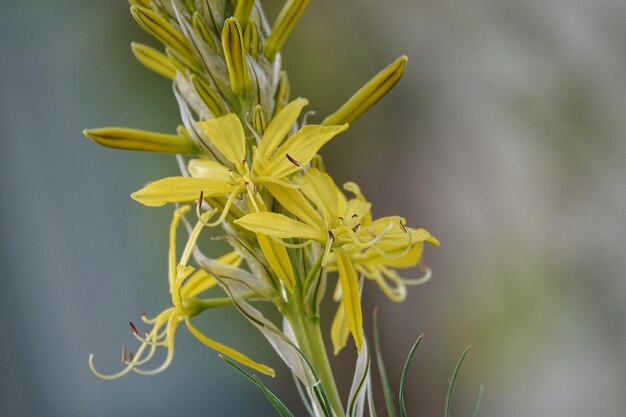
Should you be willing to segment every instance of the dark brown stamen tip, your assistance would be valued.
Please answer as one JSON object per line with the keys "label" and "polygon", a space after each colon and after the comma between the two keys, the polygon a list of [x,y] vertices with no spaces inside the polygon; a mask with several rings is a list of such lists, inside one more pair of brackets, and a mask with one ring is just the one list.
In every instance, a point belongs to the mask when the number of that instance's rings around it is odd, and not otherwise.
{"label": "dark brown stamen tip", "polygon": [[141,317],[145,319],[149,318],[148,317],[147,313],[145,311],[141,313]]}
{"label": "dark brown stamen tip", "polygon": [[335,237],[332,231],[329,230],[328,233],[329,238],[333,241],[335,240]]}
{"label": "dark brown stamen tip", "polygon": [[344,220],[344,218],[340,216],[338,216],[338,219],[343,222]]}
{"label": "dark brown stamen tip", "polygon": [[247,162],[244,158],[241,163],[243,163],[241,164],[245,166],[247,163]]}
{"label": "dark brown stamen tip", "polygon": [[133,351],[130,351],[129,356],[131,363],[134,359],[134,355]]}
{"label": "dark brown stamen tip", "polygon": [[124,364],[126,361],[126,346],[123,346],[122,349],[121,358],[121,362]]}
{"label": "dark brown stamen tip", "polygon": [[366,229],[373,238],[376,238],[376,234],[371,231],[368,229]]}
{"label": "dark brown stamen tip", "polygon": [[405,226],[402,222],[401,220],[399,223],[401,228],[403,232],[407,233],[407,230]]}
{"label": "dark brown stamen tip", "polygon": [[356,214],[354,214],[351,216],[353,219],[358,217],[358,215]]}
{"label": "dark brown stamen tip", "polygon": [[418,265],[422,272],[426,272],[429,269],[425,263],[421,258],[420,261],[419,260]]}
{"label": "dark brown stamen tip", "polygon": [[138,335],[139,333],[135,325],[131,322],[129,322],[130,327],[132,331],[135,335]]}
{"label": "dark brown stamen tip", "polygon": [[361,225],[360,223],[358,224],[352,229],[355,233],[360,229]]}
{"label": "dark brown stamen tip", "polygon": [[200,193],[198,201],[198,205],[201,209],[202,208],[203,198],[203,191],[200,191]]}
{"label": "dark brown stamen tip", "polygon": [[302,165],[288,154],[286,154],[287,159],[292,163],[297,166],[299,167]]}

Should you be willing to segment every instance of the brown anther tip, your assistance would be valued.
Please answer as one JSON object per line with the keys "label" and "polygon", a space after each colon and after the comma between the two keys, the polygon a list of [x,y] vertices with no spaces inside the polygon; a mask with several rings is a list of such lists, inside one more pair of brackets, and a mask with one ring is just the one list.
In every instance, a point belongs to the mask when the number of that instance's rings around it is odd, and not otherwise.
{"label": "brown anther tip", "polygon": [[253,193],[255,197],[258,193],[258,189],[256,184],[253,184]]}
{"label": "brown anther tip", "polygon": [[138,335],[139,333],[135,325],[131,322],[129,322],[130,327],[132,331],[135,335]]}
{"label": "brown anther tip", "polygon": [[328,233],[329,238],[334,241],[335,239],[335,237],[332,231],[329,230]]}
{"label": "brown anther tip", "polygon": [[371,231],[368,229],[366,229],[373,238],[376,238],[376,234]]}
{"label": "brown anther tip", "polygon": [[407,233],[407,230],[405,226],[402,222],[401,220],[399,223],[399,224],[403,232]]}
{"label": "brown anther tip", "polygon": [[198,205],[201,209],[202,206],[203,200],[203,191],[200,191],[200,193],[198,201]]}
{"label": "brown anther tip", "polygon": [[343,222],[344,220],[344,218],[340,216],[338,216],[338,219]]}
{"label": "brown anther tip", "polygon": [[243,163],[241,164],[245,166],[247,163],[247,162],[244,158],[241,163]]}
{"label": "brown anther tip", "polygon": [[133,351],[130,351],[129,356],[130,361],[132,362],[134,359],[134,355]]}
{"label": "brown anther tip", "polygon": [[126,361],[126,346],[123,346],[122,349],[121,358],[121,362],[124,364]]}
{"label": "brown anther tip", "polygon": [[147,313],[145,311],[141,313],[141,317],[145,319],[149,318],[148,317]]}
{"label": "brown anther tip", "polygon": [[353,219],[358,217],[358,215],[356,214],[354,214],[351,216]]}
{"label": "brown anther tip", "polygon": [[288,154],[286,154],[287,159],[292,163],[297,166],[299,167],[302,165]]}
{"label": "brown anther tip", "polygon": [[422,259],[420,259],[418,263],[418,265],[420,269],[422,272],[426,272],[429,268],[428,267]]}

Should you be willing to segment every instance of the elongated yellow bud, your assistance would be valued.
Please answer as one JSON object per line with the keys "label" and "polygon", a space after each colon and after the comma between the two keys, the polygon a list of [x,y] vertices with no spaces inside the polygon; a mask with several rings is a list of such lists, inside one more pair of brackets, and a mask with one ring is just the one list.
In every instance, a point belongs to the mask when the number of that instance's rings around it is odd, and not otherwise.
{"label": "elongated yellow bud", "polygon": [[132,42],[131,45],[132,52],[138,61],[151,70],[167,78],[172,79],[176,76],[176,69],[175,67],[167,56],[159,51],[149,46],[140,43]]}
{"label": "elongated yellow bud", "polygon": [[167,48],[165,49],[166,55],[172,64],[175,68],[177,70],[184,74],[186,73],[187,68],[185,64],[180,58],[178,54],[170,49],[171,48]]}
{"label": "elongated yellow bud", "polygon": [[255,0],[239,0],[236,7],[234,14],[234,18],[239,22],[242,27],[246,27],[249,18],[254,4]]}
{"label": "elongated yellow bud", "polygon": [[264,54],[268,59],[273,60],[275,56],[284,44],[287,38],[301,17],[309,2],[309,0],[288,0],[276,20],[273,26],[270,34],[266,40],[264,46]]}
{"label": "elongated yellow bud", "polygon": [[188,66],[193,66],[195,61],[194,57],[188,42],[182,34],[178,31],[165,19],[157,13],[150,9],[141,6],[133,5],[130,10],[133,17],[142,28],[159,40],[166,46],[179,53]]}
{"label": "elongated yellow bud", "polygon": [[264,115],[262,106],[257,104],[253,110],[252,121],[252,125],[256,132],[261,136],[265,133],[266,127],[266,123]]}
{"label": "elongated yellow bud", "polygon": [[260,46],[259,43],[259,37],[258,28],[252,19],[245,28],[244,33],[244,45],[246,49],[255,60],[257,59]]}
{"label": "elongated yellow bud", "polygon": [[210,32],[199,13],[197,11],[193,13],[192,21],[192,25],[195,32],[199,34],[202,39],[210,46],[213,51],[218,51],[215,43],[214,36]]}
{"label": "elongated yellow bud", "polygon": [[222,33],[222,43],[230,81],[232,90],[236,95],[243,96],[247,93],[249,83],[247,71],[247,65],[243,43],[243,36],[241,27],[236,19],[231,17],[226,20],[224,26]]}
{"label": "elongated yellow bud", "polygon": [[131,150],[177,154],[195,154],[200,153],[192,139],[188,137],[161,133],[136,129],[117,127],[103,128],[84,130],[83,134],[101,145],[112,148]]}
{"label": "elongated yellow bud", "polygon": [[332,125],[350,123],[358,118],[383,97],[399,80],[404,72],[408,57],[403,55],[376,75],[360,89],[342,106],[334,113],[326,118],[321,124]]}
{"label": "elongated yellow bud", "polygon": [[286,71],[281,71],[279,75],[279,82],[275,97],[275,114],[276,114],[289,103],[290,93],[290,85],[288,77]]}
{"label": "elongated yellow bud", "polygon": [[221,99],[218,95],[210,86],[205,80],[195,74],[191,76],[191,80],[197,93],[210,110],[214,117],[218,117],[224,115],[226,112],[223,104]]}

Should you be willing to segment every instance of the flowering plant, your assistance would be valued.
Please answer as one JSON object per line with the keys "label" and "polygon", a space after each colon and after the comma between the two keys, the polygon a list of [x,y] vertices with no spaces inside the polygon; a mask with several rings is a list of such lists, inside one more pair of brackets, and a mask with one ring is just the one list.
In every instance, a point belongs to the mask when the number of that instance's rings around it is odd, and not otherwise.
{"label": "flowering plant", "polygon": [[[262,333],[293,374],[308,411],[315,416],[362,416],[368,397],[370,415],[375,415],[371,393],[370,350],[364,334],[361,295],[365,281],[373,281],[392,301],[399,302],[406,298],[406,287],[428,281],[432,272],[420,262],[424,244],[439,245],[437,239],[424,229],[409,227],[401,216],[373,217],[371,204],[354,181],[338,186],[326,170],[318,151],[386,94],[402,76],[407,60],[403,55],[371,79],[343,105],[319,124],[309,124],[303,110],[309,102],[303,98],[291,99],[287,73],[281,69],[281,48],[306,8],[308,0],[288,0],[273,25],[269,25],[258,0],[131,0],[131,13],[139,25],[163,44],[164,51],[133,42],[132,50],[137,59],[148,68],[171,80],[183,123],[171,134],[117,127],[84,130],[85,135],[102,145],[122,149],[175,154],[182,175],[158,179],[132,194],[132,198],[147,206],[173,205],[167,285],[173,304],[154,317],[141,316],[149,330],[142,333],[132,322],[131,328],[140,345],[134,352],[122,351],[123,370],[111,375],[98,372],[90,355],[89,364],[95,375],[108,380],[131,372],[154,374],[165,370],[174,358],[175,334],[181,322],[201,342],[217,352],[230,364],[260,386],[281,415],[293,415],[281,401],[244,367],[274,377],[275,370],[201,332],[191,321],[209,309],[233,306]],[[320,318],[331,313],[319,307],[329,287],[337,306],[329,333],[335,355],[345,348],[351,338],[359,355],[346,407],[340,397],[324,343],[327,332],[320,327]],[[206,254],[197,239],[204,231],[227,242],[232,250],[217,257]],[[268,304],[282,316],[282,323],[271,322],[257,307],[260,303]],[[424,276],[412,279],[403,278],[397,270],[420,266]],[[176,248],[177,234],[182,223],[188,236],[182,252]],[[165,361],[153,367],[149,365],[157,350],[166,350]],[[383,385],[391,416],[394,410],[385,376]],[[378,364],[384,377],[381,357]],[[401,413],[405,413],[401,394]]]}

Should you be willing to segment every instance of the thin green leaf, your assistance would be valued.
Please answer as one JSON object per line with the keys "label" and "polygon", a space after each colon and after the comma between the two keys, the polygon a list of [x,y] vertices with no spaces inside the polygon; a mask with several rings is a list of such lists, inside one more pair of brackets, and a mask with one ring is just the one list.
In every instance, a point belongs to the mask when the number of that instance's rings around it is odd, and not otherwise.
{"label": "thin green leaf", "polygon": [[309,404],[309,400],[303,388],[301,383],[298,378],[294,372],[291,372],[294,382],[295,385],[302,402],[310,417],[315,417],[315,413],[314,412]]}
{"label": "thin green leaf", "polygon": [[378,309],[376,308],[373,314],[373,332],[375,349],[380,379],[386,404],[388,416],[391,417],[396,417],[396,412],[394,402],[394,397],[392,389],[389,382],[384,363],[383,358],[380,340],[379,326],[378,313]]}
{"label": "thin green leaf", "polygon": [[400,382],[399,393],[400,413],[401,417],[408,417],[406,410],[404,396],[404,389],[406,378],[407,372],[411,362],[416,350],[420,343],[423,337],[422,333],[417,339],[410,351],[403,369],[401,376]]}
{"label": "thin green leaf", "polygon": [[449,417],[450,413],[452,400],[454,387],[458,373],[463,362],[467,354],[471,347],[472,346],[468,346],[463,352],[460,357],[455,367],[449,382],[449,386],[446,398],[445,406],[444,411],[444,417]]}
{"label": "thin green leaf", "polygon": [[484,389],[484,385],[480,385],[477,394],[476,394],[470,417],[476,417],[479,408],[483,393]]}
{"label": "thin green leaf", "polygon": [[254,375],[252,375],[225,356],[221,355],[220,354],[220,358],[230,365],[231,367],[235,368],[238,372],[251,381],[260,388],[277,411],[281,417],[295,417],[295,415],[285,406],[283,402],[266,387],[259,378]]}

